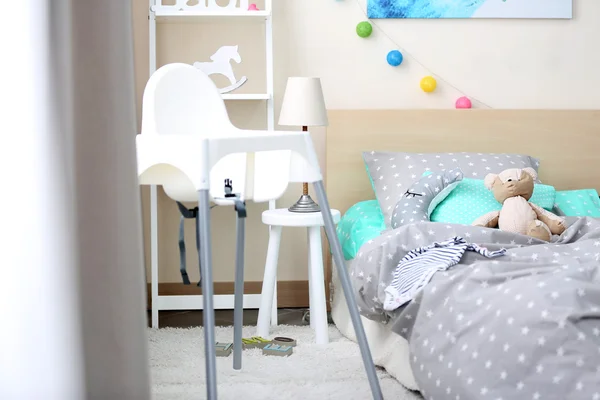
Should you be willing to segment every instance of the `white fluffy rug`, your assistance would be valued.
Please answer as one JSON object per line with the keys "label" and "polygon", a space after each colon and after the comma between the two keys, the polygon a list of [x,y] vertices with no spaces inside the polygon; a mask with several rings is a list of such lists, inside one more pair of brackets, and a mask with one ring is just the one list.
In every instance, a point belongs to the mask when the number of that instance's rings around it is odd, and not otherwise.
{"label": "white fluffy rug", "polygon": [[[235,371],[232,366],[233,356],[217,358],[217,370],[218,396],[220,400],[284,399],[288,400],[337,399],[352,399],[363,400],[371,398],[370,391],[358,345],[344,338],[333,325],[329,328],[330,343],[324,347],[314,344],[313,331],[307,326],[288,326],[282,325],[272,329],[272,336],[286,336],[295,338],[299,343],[290,357],[263,356],[259,349],[243,350],[242,371]],[[153,400],[175,399],[180,400],[205,398],[205,374],[203,336],[202,328],[180,329],[165,328],[157,330],[148,329]],[[421,397],[405,389],[400,383],[380,369],[378,375],[385,399],[404,400],[422,399]],[[234,327],[216,327],[216,341],[232,341]],[[244,327],[243,337],[255,336],[256,327]]]}

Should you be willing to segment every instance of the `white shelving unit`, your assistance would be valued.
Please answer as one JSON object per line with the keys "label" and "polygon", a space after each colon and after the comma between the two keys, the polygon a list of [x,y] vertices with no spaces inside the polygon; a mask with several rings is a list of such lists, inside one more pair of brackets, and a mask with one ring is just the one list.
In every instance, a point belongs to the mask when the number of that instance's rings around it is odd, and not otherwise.
{"label": "white shelving unit", "polygon": [[165,21],[170,21],[177,20],[177,22],[198,22],[198,18],[213,18],[218,17],[224,20],[239,20],[240,17],[257,22],[261,22],[269,19],[271,15],[270,11],[246,11],[236,10],[214,11],[176,10],[176,6],[165,6],[155,5],[154,12],[156,18],[158,22]]}
{"label": "white shelving unit", "polygon": [[[248,0],[230,0],[230,6],[218,7],[214,0],[200,0],[198,5],[188,6],[186,0],[175,0],[175,5],[163,4],[163,0],[149,0],[149,71],[151,76],[157,68],[156,55],[157,51],[156,32],[157,23],[201,23],[205,22],[242,23],[263,23],[265,28],[266,93],[244,94],[230,93],[222,94],[223,99],[229,101],[264,101],[267,112],[267,130],[274,130],[273,68],[272,0],[265,0],[265,9],[257,11],[248,11]],[[152,186],[150,190],[151,268],[152,328],[158,328],[158,314],[160,310],[201,310],[203,306],[202,295],[166,296],[158,296],[158,227],[157,186]],[[214,302],[215,309],[234,309],[234,294],[231,295],[214,295]],[[260,294],[244,295],[244,308],[260,308]],[[278,302],[274,301],[272,322],[276,324]],[[276,205],[274,201],[269,203],[269,209],[274,209]],[[207,1],[210,6],[204,6]],[[275,290],[275,300],[277,295]]]}

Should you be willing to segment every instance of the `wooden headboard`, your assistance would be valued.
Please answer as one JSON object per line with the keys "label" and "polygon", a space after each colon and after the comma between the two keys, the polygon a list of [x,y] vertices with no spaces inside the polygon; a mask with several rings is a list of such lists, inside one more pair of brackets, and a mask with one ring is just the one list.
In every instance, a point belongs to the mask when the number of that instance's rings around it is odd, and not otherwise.
{"label": "wooden headboard", "polygon": [[344,212],[356,202],[375,198],[363,163],[362,152],[372,150],[414,152],[457,152],[516,153],[527,154],[540,159],[539,175],[543,182],[554,186],[559,190],[594,188],[600,192],[600,110],[330,110],[328,114],[329,122],[326,139],[326,162],[325,179],[330,206]]}

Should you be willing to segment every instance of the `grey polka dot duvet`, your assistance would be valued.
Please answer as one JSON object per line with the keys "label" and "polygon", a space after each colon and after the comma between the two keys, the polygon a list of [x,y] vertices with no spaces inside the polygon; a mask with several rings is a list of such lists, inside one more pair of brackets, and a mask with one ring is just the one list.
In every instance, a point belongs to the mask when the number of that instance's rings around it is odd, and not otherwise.
{"label": "grey polka dot duvet", "polygon": [[[384,231],[380,236],[364,244],[349,266],[361,314],[367,318],[386,324],[390,329],[408,340],[411,352],[410,361],[415,379],[426,399],[462,400],[473,399],[600,399],[600,221],[596,219],[567,217],[568,230],[548,243],[524,236],[486,228],[430,222],[419,222]],[[473,252],[466,252],[458,264],[444,271],[437,272],[409,303],[393,311],[383,311],[385,291],[399,262],[410,250],[448,239],[457,236],[491,250],[508,249],[503,256],[490,259]]]}

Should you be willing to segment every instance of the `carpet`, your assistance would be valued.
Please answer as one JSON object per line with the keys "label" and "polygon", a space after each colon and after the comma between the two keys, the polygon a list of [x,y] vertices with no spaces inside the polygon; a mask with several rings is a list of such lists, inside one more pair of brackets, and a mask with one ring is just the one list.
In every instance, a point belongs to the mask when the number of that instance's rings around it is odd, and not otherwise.
{"label": "carpet", "polygon": [[[343,337],[334,325],[329,326],[330,343],[325,347],[314,344],[313,331],[307,326],[292,326],[280,325],[272,329],[272,336],[286,336],[296,338],[298,343],[290,357],[263,356],[260,349],[243,350],[242,371],[235,371],[232,366],[233,356],[217,358],[218,399],[266,400],[271,399],[302,400],[321,399],[365,400],[371,398],[370,391],[358,345]],[[149,347],[153,400],[180,400],[205,398],[205,374],[203,336],[202,328],[179,329],[175,328],[163,328],[158,330],[148,329]],[[378,370],[378,376],[385,399],[404,400],[414,400],[422,397],[404,388],[399,382],[382,370]],[[216,327],[216,341],[232,341],[234,327]],[[243,337],[255,335],[256,327],[244,327]]]}

